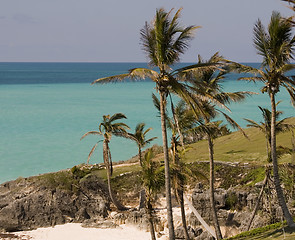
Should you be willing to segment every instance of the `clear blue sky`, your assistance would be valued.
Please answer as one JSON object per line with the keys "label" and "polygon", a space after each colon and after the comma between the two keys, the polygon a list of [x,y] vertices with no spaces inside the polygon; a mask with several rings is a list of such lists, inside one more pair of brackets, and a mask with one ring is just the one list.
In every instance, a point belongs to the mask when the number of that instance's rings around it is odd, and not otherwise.
{"label": "clear blue sky", "polygon": [[256,62],[260,60],[256,54],[252,44],[252,30],[255,23],[259,17],[264,24],[268,23],[273,10],[279,11],[285,16],[289,16],[294,13],[287,8],[287,4],[279,0],[148,0],[24,0],[1,0],[0,17],[0,58],[1,62],[9,61],[82,62],[146,62],[146,58],[139,45],[139,33],[145,22],[153,18],[156,8],[163,7],[167,10],[183,7],[181,20],[184,25],[199,25],[203,27],[197,31],[195,38],[192,42],[189,49],[182,58],[183,63],[196,61],[198,53],[206,59],[217,51],[227,58],[235,61],[246,62]]}

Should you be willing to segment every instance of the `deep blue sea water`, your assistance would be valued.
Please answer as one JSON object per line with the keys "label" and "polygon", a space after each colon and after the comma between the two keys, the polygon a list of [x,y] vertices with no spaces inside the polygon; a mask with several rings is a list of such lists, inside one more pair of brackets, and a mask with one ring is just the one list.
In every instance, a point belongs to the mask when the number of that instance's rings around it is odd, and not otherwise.
{"label": "deep blue sea water", "polygon": [[[151,94],[156,91],[154,83],[150,81],[140,82],[132,82],[98,85],[89,85],[94,80],[101,77],[124,73],[130,68],[147,66],[143,63],[0,63],[0,183],[20,176],[24,177],[71,167],[81,163],[86,162],[89,151],[98,139],[94,136],[89,136],[80,142],[80,138],[85,132],[97,129],[103,115],[112,114],[122,111],[128,118],[125,122],[133,129],[138,122],[145,122],[147,126],[153,128],[149,136],[156,136],[160,137],[153,143],[161,144],[161,137],[160,120],[151,100]],[[232,111],[231,116],[245,128],[246,123],[242,118],[248,118],[261,121],[260,112],[257,106],[269,107],[268,95],[259,94],[251,97],[242,104],[234,104],[230,107]],[[114,161],[125,160],[137,154],[137,146],[130,141],[113,137],[110,147]],[[224,81],[224,91],[248,91],[259,92],[260,85],[235,80],[238,76],[234,74]],[[277,98],[282,100],[278,109],[284,111],[285,116],[294,116],[294,111],[286,94],[283,90]],[[102,163],[101,145],[91,159],[91,163]]]}

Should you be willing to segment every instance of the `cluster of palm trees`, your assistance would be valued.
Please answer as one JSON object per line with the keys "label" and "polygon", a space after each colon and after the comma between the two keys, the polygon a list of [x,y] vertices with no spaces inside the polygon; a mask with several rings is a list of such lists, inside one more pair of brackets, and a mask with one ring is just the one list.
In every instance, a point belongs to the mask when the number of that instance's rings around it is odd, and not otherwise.
{"label": "cluster of palm trees", "polygon": [[[179,22],[181,8],[173,16],[172,11],[167,12],[162,8],[157,10],[156,14],[151,23],[146,23],[141,32],[141,41],[142,47],[148,58],[150,68],[132,68],[128,73],[97,79],[93,83],[104,83],[122,81],[126,79],[135,80],[151,79],[155,84],[160,99],[154,101],[160,113],[161,119],[165,174],[165,190],[167,209],[167,218],[170,240],[175,238],[172,210],[171,195],[171,157],[173,161],[172,170],[184,168],[181,164],[181,149],[185,151],[183,136],[189,131],[201,132],[206,135],[209,148],[210,170],[210,199],[215,230],[217,240],[222,238],[215,207],[214,192],[214,158],[213,143],[215,135],[220,131],[221,123],[215,120],[217,115],[221,115],[232,126],[242,131],[238,124],[221,109],[229,110],[228,104],[245,99],[252,92],[238,92],[230,93],[222,91],[221,80],[225,78],[227,73],[231,71],[242,73],[251,73],[246,77],[239,78],[248,81],[261,81],[264,85],[260,92],[269,94],[271,106],[270,130],[269,132],[270,158],[272,162],[275,186],[279,203],[289,226],[294,227],[295,225],[286,204],[279,177],[276,144],[276,132],[277,103],[275,98],[281,87],[285,87],[291,98],[293,104],[295,105],[295,79],[285,74],[295,67],[290,61],[293,57],[295,39],[292,33],[292,22],[287,19],[283,19],[278,12],[273,12],[268,28],[266,30],[259,19],[255,25],[254,30],[254,45],[258,53],[263,59],[260,70],[225,59],[216,52],[208,61],[204,61],[199,55],[198,63],[177,69],[171,68],[180,61],[180,57],[187,49],[197,26],[182,27]],[[98,132],[93,131],[85,134],[82,138],[90,134],[103,135],[103,154],[108,176],[108,180],[112,172],[112,162],[108,144],[111,138],[112,134],[120,136],[125,135],[132,139],[136,139],[139,149],[140,163],[143,168],[152,169],[153,165],[150,161],[151,156],[141,157],[141,148],[153,139],[146,141],[139,135],[143,132],[144,124],[139,125],[134,134],[126,134],[127,124],[112,122],[126,116],[122,114],[104,116]],[[178,97],[182,100],[181,104],[185,105],[185,113],[188,118],[192,117],[194,121],[193,125],[188,126],[183,113],[179,115],[174,106],[172,95]],[[183,175],[177,173],[178,177],[172,181],[177,183],[176,192],[177,198],[181,201],[185,183]],[[169,154],[167,131],[168,126],[172,131],[171,154]],[[172,118],[168,118],[168,102],[171,107]],[[97,145],[90,151],[90,156]],[[145,130],[146,134],[150,129]]]}
{"label": "cluster of palm trees", "polygon": [[111,178],[113,171],[112,159],[109,144],[113,135],[119,137],[130,139],[136,142],[138,149],[139,162],[142,169],[142,179],[145,195],[145,205],[148,217],[152,239],[156,239],[153,220],[153,208],[152,204],[155,198],[155,195],[161,190],[164,181],[162,168],[160,162],[153,161],[153,153],[151,148],[142,158],[142,149],[157,138],[154,137],[147,139],[146,135],[152,128],[145,129],[145,123],[140,123],[136,125],[134,133],[128,132],[129,126],[122,122],[117,121],[128,118],[123,113],[116,113],[111,116],[109,115],[104,115],[102,121],[98,126],[99,131],[90,131],[84,134],[81,138],[81,140],[90,135],[96,135],[103,136],[103,140],[99,140],[92,148],[88,156],[87,163],[88,165],[90,158],[100,142],[103,142],[103,157],[104,163],[107,173],[108,188],[110,199],[117,209],[121,211],[128,210],[117,198],[115,194],[113,193],[111,185]]}

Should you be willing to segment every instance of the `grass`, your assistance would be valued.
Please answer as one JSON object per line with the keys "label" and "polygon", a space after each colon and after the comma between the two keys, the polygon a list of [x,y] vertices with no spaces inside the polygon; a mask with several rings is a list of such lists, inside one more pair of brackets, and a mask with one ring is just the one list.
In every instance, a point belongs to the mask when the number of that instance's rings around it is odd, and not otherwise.
{"label": "grass", "polygon": [[[243,175],[243,178],[239,184],[251,186],[258,182],[263,181],[264,177],[264,165],[268,164],[266,154],[266,144],[264,135],[258,129],[252,128],[248,128],[244,130],[248,137],[248,139],[244,137],[241,132],[234,132],[228,135],[217,138],[214,142],[214,154],[215,162],[240,163],[238,164],[253,167],[252,169]],[[187,146],[188,151],[186,152],[185,161],[188,163],[193,163],[205,161],[208,162],[208,147],[206,139],[192,144]],[[229,170],[218,165],[215,168],[217,175],[227,179],[220,187],[228,188],[237,184],[236,179],[245,171],[234,167]],[[142,170],[138,162],[132,161],[130,165],[121,165],[115,166],[112,178],[112,180],[123,174],[131,172],[138,172]],[[277,145],[280,146],[291,148],[291,132],[286,132],[284,133],[280,133],[277,137]],[[291,154],[285,154],[279,158],[279,163],[291,163]],[[196,166],[205,176],[208,171],[208,164],[200,165]],[[95,172],[96,175],[106,180],[106,172],[103,168]],[[287,176],[285,180],[287,184],[291,186],[293,183],[288,178],[291,174],[287,172],[282,174]],[[163,154],[157,154],[156,160],[161,161],[163,158]],[[291,118],[288,122],[295,124],[295,118]]]}
{"label": "grass", "polygon": [[[214,142],[214,147],[215,161],[251,163],[251,164],[262,165],[267,164],[266,147],[266,141],[263,133],[257,129],[253,128],[248,128],[244,130],[248,137],[248,139],[244,137],[241,132],[234,132],[228,135],[217,138]],[[189,145],[189,149],[187,153],[186,158],[190,161],[208,161],[208,144],[206,140],[202,140],[202,141]],[[277,147],[281,146],[291,148],[291,134],[292,133],[288,132],[277,134]],[[279,158],[279,163],[284,163],[291,162],[291,154],[284,154]],[[295,124],[295,118],[291,118],[288,122]]]}
{"label": "grass", "polygon": [[[264,135],[258,129],[252,128],[243,129],[249,138],[247,140],[241,132],[234,132],[228,135],[217,138],[214,142],[214,156],[215,162],[226,162],[248,164],[252,166],[263,166],[268,163],[266,153],[266,144]],[[187,163],[191,163],[204,161],[208,161],[208,144],[206,140],[204,140],[191,144],[187,146],[188,151],[186,153],[185,160]],[[137,172],[141,170],[138,161],[136,164],[136,158],[131,161],[125,161],[128,163],[133,163],[133,165],[119,165],[115,167],[112,178],[114,178],[128,172]],[[281,146],[291,148],[291,133],[288,132],[278,134],[277,139],[277,146]],[[291,154],[285,154],[279,158],[279,163],[290,163],[292,158]],[[258,176],[255,183],[263,180],[264,173],[257,169],[257,173],[253,173],[252,179],[248,181],[253,180],[253,176],[258,173]],[[106,180],[106,172],[103,168],[95,172],[96,175]],[[157,154],[156,159],[160,161],[163,159],[163,154]],[[287,122],[295,124],[295,118],[291,118]],[[159,145],[154,147],[159,148]]]}
{"label": "grass", "polygon": [[285,239],[286,240],[291,240],[295,239],[295,229],[292,229],[288,227],[286,227],[286,223],[279,222],[274,224],[269,225],[259,228],[257,228],[247,232],[244,232],[233,237],[227,238],[227,240],[263,240],[267,239],[271,240],[272,239],[281,240]]}

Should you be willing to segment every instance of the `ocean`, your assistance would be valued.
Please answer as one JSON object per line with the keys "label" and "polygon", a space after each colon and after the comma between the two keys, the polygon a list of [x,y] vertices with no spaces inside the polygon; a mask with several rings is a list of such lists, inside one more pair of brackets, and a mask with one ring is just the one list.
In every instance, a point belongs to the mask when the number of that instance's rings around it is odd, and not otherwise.
{"label": "ocean", "polygon": [[[161,145],[161,136],[160,119],[157,111],[153,105],[151,97],[152,93],[156,93],[154,83],[150,81],[117,83],[98,85],[89,85],[94,80],[102,77],[124,73],[129,69],[136,67],[146,67],[146,63],[0,63],[0,179],[0,183],[20,177],[26,177],[43,173],[56,171],[74,166],[82,163],[86,163],[89,152],[94,144],[100,139],[96,136],[89,136],[80,141],[81,136],[88,131],[97,129],[103,115],[113,114],[119,112],[124,113],[128,118],[124,122],[130,126],[132,132],[137,123],[145,122],[147,127],[153,128],[148,137],[156,136],[159,138],[152,143]],[[231,104],[231,115],[243,128],[247,125],[243,118],[248,118],[261,121],[260,111],[256,106],[269,107],[269,100],[267,94],[259,94],[248,98],[243,104]],[[135,143],[129,140],[113,137],[110,145],[113,161],[126,160],[137,154],[137,147]],[[258,92],[261,86],[256,84],[242,81],[236,81],[239,75],[233,74],[223,81],[224,91],[249,91]],[[283,100],[279,105],[279,110],[284,111],[284,117],[294,116],[294,110],[286,93],[282,90],[277,99]],[[100,144],[89,163],[102,163],[102,147]],[[255,62],[251,64],[258,66]],[[188,64],[179,64],[183,66]]]}

